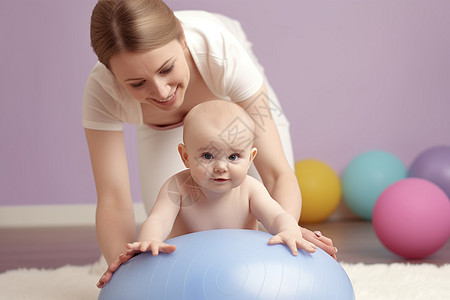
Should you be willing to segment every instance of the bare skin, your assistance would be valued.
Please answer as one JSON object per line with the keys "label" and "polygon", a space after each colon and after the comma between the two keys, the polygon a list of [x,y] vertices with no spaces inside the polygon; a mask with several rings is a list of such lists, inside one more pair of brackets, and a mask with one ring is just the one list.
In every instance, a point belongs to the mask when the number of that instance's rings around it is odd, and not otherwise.
{"label": "bare skin", "polygon": [[[170,178],[162,187],[154,207],[143,225],[137,242],[129,244],[130,253],[151,251],[155,256],[160,252],[173,252],[176,248],[163,242],[168,238],[198,231],[226,228],[250,229],[257,230],[257,220],[261,221],[267,230],[276,236],[269,239],[269,244],[283,243],[289,247],[293,255],[297,255],[297,249],[302,249],[313,253],[317,247],[304,239],[296,220],[281,207],[270,195],[261,183],[247,174],[249,168],[256,155],[257,150],[253,146],[255,127],[251,118],[246,118],[247,113],[232,102],[218,100],[202,104],[194,108],[186,118],[184,136],[185,144],[180,144],[179,153],[187,169]],[[239,121],[234,121],[237,117]]]}
{"label": "bare skin", "polygon": [[[110,63],[112,72],[120,85],[141,104],[144,123],[151,125],[169,125],[179,123],[195,105],[212,100],[216,98],[206,85],[193,61],[184,39],[173,41],[162,47],[151,51],[138,53],[120,52],[112,57]],[[100,281],[99,287],[109,280],[119,265],[133,257],[127,251],[126,244],[135,240],[134,219],[127,166],[127,158],[124,150],[123,132],[116,132],[85,129],[97,190],[97,233],[100,247],[109,267]],[[257,124],[255,131],[255,145],[260,151],[254,162],[270,195],[297,221],[301,215],[301,196],[297,180],[284,155],[276,127],[268,109],[262,114],[269,103],[264,85],[254,95],[238,104],[254,117]],[[320,233],[301,228],[303,237],[334,257],[337,251],[331,240]]]}

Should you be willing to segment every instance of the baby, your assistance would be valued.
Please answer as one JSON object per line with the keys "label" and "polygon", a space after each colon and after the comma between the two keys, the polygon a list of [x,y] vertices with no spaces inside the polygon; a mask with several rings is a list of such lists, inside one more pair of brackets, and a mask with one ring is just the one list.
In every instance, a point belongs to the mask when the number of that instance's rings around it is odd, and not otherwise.
{"label": "baby", "polygon": [[161,252],[170,253],[175,251],[175,246],[163,242],[169,238],[199,231],[228,228],[257,230],[259,220],[270,233],[274,235],[267,243],[272,244],[284,244],[288,246],[293,255],[297,255],[297,249],[303,249],[309,252],[315,252],[316,246],[302,238],[301,231],[295,219],[282,208],[270,195],[262,183],[246,174],[257,153],[253,143],[255,138],[255,126],[252,119],[243,108],[230,101],[214,100],[197,105],[187,115],[184,121],[183,144],[178,145],[178,151],[187,169],[174,175],[162,186],[153,209],[142,226],[137,242],[128,244],[129,252],[141,252],[151,251],[154,256]]}

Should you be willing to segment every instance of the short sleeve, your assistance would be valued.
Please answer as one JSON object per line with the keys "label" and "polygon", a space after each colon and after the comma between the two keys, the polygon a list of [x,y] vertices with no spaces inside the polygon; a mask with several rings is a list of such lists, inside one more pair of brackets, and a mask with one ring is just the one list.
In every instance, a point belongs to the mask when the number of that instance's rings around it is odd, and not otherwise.
{"label": "short sleeve", "polygon": [[187,11],[183,12],[176,12],[182,23],[185,33],[187,44],[198,69],[205,82],[213,93],[218,97],[238,102],[247,99],[256,93],[263,86],[264,78],[244,47],[235,36],[225,28],[224,24],[219,21],[215,16],[207,12],[195,11]]}

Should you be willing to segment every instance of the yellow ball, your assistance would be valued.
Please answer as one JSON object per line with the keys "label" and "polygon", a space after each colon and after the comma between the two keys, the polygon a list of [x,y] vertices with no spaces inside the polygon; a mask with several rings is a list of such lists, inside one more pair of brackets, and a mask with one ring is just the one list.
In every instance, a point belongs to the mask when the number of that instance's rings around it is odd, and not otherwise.
{"label": "yellow ball", "polygon": [[298,161],[295,165],[295,171],[302,195],[302,211],[300,219],[300,223],[312,223],[321,222],[327,219],[337,208],[341,200],[342,192],[341,183],[339,177],[332,168],[323,162],[312,159]]}

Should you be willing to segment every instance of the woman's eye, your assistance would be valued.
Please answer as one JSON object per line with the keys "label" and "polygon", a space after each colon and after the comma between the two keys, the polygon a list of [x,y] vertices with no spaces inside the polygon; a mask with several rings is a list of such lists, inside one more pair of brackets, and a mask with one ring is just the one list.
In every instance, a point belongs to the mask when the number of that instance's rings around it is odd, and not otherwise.
{"label": "woman's eye", "polygon": [[202,156],[204,159],[209,160],[213,158],[213,155],[210,153],[203,153]]}
{"label": "woman's eye", "polygon": [[138,88],[144,85],[145,84],[145,80],[141,81],[140,82],[131,84],[132,87],[134,88]]}
{"label": "woman's eye", "polygon": [[237,161],[239,159],[239,155],[237,154],[234,154],[230,155],[228,159],[231,161]]}
{"label": "woman's eye", "polygon": [[170,67],[165,68],[159,72],[161,73],[159,74],[164,74],[162,75],[170,73],[173,69],[174,67],[173,63],[172,65],[168,66]]}

